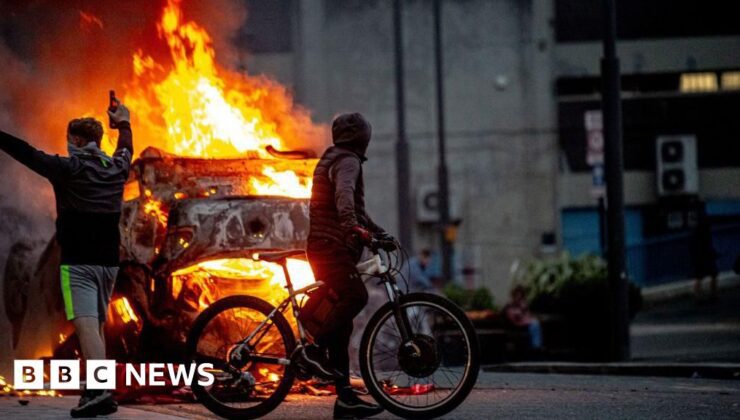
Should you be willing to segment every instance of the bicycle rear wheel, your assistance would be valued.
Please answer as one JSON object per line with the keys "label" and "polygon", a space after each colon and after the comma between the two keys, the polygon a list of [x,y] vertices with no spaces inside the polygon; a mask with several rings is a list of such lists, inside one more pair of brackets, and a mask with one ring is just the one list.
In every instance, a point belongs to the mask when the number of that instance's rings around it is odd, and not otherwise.
{"label": "bicycle rear wheel", "polygon": [[389,302],[379,309],[370,320],[363,335],[360,350],[360,365],[365,385],[378,403],[392,413],[405,418],[431,418],[446,414],[463,402],[473,388],[479,372],[479,350],[477,336],[471,323],[462,310],[450,301],[439,296],[423,293],[413,293],[400,297],[401,313],[408,317],[411,338],[405,342],[401,337],[394,313],[393,303]]}
{"label": "bicycle rear wheel", "polygon": [[279,311],[258,332],[246,348],[240,348],[239,344],[257,329],[275,307],[258,298],[247,296],[231,296],[214,303],[199,315],[194,322],[187,340],[189,359],[196,363],[213,363],[214,384],[206,387],[194,383],[191,387],[199,402],[215,414],[230,419],[250,419],[264,416],[278,406],[289,392],[294,380],[294,375],[287,362],[296,346],[292,329],[283,315]]}

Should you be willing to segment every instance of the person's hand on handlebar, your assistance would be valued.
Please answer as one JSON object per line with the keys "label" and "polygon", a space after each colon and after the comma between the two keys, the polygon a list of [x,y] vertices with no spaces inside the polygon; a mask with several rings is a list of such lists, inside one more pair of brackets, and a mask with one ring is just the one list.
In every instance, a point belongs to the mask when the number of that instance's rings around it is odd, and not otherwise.
{"label": "person's hand on handlebar", "polygon": [[374,235],[374,243],[372,244],[375,249],[382,249],[388,252],[394,251],[398,248],[396,239],[391,235],[383,231]]}
{"label": "person's hand on handlebar", "polygon": [[375,239],[379,241],[396,242],[396,239],[391,235],[384,231],[373,234]]}
{"label": "person's hand on handlebar", "polygon": [[359,225],[357,225],[351,228],[351,233],[350,237],[352,242],[357,244],[366,245],[370,245],[373,239],[371,232]]}

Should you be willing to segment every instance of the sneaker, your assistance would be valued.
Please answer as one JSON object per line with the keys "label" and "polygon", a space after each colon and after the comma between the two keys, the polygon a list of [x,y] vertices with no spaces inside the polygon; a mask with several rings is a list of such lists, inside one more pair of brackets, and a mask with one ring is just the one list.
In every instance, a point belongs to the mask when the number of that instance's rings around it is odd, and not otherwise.
{"label": "sneaker", "polygon": [[352,390],[349,395],[343,396],[338,396],[334,406],[334,419],[357,419],[369,417],[376,415],[384,411],[384,409],[379,405],[367,402],[358,397]]}
{"label": "sneaker", "polygon": [[91,390],[86,390],[80,399],[79,405],[71,410],[70,413],[71,417],[75,418],[86,417],[95,417],[99,415],[108,415],[116,412],[118,407],[118,406],[111,392],[106,390],[99,391]]}
{"label": "sneaker", "polygon": [[85,389],[81,395],[81,396],[78,402],[78,407],[85,405],[88,401],[96,396],[98,392],[97,392],[93,390],[89,390]]}
{"label": "sneaker", "polygon": [[322,379],[333,380],[341,377],[341,373],[332,367],[324,350],[315,345],[309,345],[305,346],[301,346],[296,349],[297,356],[295,359],[298,369],[305,369]]}

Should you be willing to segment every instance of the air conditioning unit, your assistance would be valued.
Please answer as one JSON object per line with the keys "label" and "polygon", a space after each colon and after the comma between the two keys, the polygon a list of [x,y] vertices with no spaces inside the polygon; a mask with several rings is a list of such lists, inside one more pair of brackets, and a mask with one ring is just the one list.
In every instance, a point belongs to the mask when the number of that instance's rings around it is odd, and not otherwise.
{"label": "air conditioning unit", "polygon": [[[416,218],[418,223],[437,223],[440,219],[439,209],[438,186],[435,184],[422,184],[417,189],[417,211]],[[459,220],[459,202],[456,195],[451,193],[449,198],[450,216],[450,220],[454,222]]]}
{"label": "air conditioning unit", "polygon": [[694,195],[698,193],[698,173],[697,160],[696,137],[692,135],[675,135],[671,136],[659,136],[656,140],[656,177],[658,196]]}

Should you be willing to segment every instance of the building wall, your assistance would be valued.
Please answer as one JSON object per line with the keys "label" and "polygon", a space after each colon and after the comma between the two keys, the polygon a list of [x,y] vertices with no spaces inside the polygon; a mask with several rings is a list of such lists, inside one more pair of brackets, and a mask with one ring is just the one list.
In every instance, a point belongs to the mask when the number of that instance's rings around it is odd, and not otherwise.
{"label": "building wall", "polygon": [[[556,78],[599,74],[600,42],[554,43],[554,0],[443,0],[443,32],[448,164],[451,188],[462,221],[456,246],[458,267],[471,266],[477,270],[474,283],[490,287],[501,303],[506,296],[511,262],[538,254],[542,233],[555,231],[561,239],[561,209],[595,205],[589,194],[590,175],[570,173],[561,156],[557,135],[555,82]],[[365,170],[369,209],[377,221],[396,234],[400,222],[414,224],[416,250],[426,246],[436,249],[437,234],[431,227],[397,219],[395,183],[395,90],[391,0],[294,0],[295,26],[292,53],[256,54],[250,60],[250,71],[266,71],[292,87],[299,101],[313,111],[315,119],[328,123],[338,112],[361,111],[373,124],[374,136]],[[405,0],[404,5],[404,31],[407,131],[411,153],[413,204],[418,187],[435,182],[438,162],[436,108],[431,0]],[[740,67],[740,36],[623,41],[617,45],[624,73],[676,71]],[[709,198],[737,197],[740,177],[738,168],[701,169],[701,191]],[[630,170],[625,177],[627,204],[641,205],[654,201],[654,173]]]}
{"label": "building wall", "polygon": [[[509,289],[509,268],[514,260],[536,254],[542,233],[556,229],[555,191],[557,146],[550,72],[552,45],[546,22],[552,17],[547,1],[504,1],[466,0],[443,2],[443,32],[448,164],[451,188],[462,220],[456,246],[458,269],[465,265],[476,269],[475,284],[490,287],[501,303]],[[374,133],[365,175],[369,209],[375,219],[394,233],[398,232],[395,172],[396,113],[391,1],[373,0],[302,0],[296,5],[299,29],[294,51],[284,61],[293,63],[292,71],[278,70],[282,81],[292,85],[300,102],[313,111],[317,120],[328,122],[339,112],[360,111],[372,121]],[[407,134],[410,143],[413,203],[420,185],[435,183],[438,164],[432,9],[429,1],[409,0],[404,3],[404,28]],[[415,234],[414,248],[430,247],[436,249],[437,235],[433,228],[411,221]],[[251,60],[250,70],[267,71],[280,58],[256,56]]]}
{"label": "building wall", "polygon": [[[740,37],[735,36],[659,39],[620,41],[617,46],[622,72],[633,74],[647,73],[695,71],[740,68]],[[601,44],[596,42],[558,43],[554,54],[553,77],[594,76],[599,74],[599,59],[602,55]],[[727,187],[733,185],[740,185],[740,168],[713,168],[699,170],[700,195],[708,200],[729,199],[740,199],[740,189]],[[561,175],[559,200],[560,207],[594,206],[596,202],[589,195],[591,179],[589,174],[574,174],[569,172],[566,167]],[[656,199],[654,172],[628,171],[625,177],[625,197],[627,204],[637,205],[654,203]]]}

